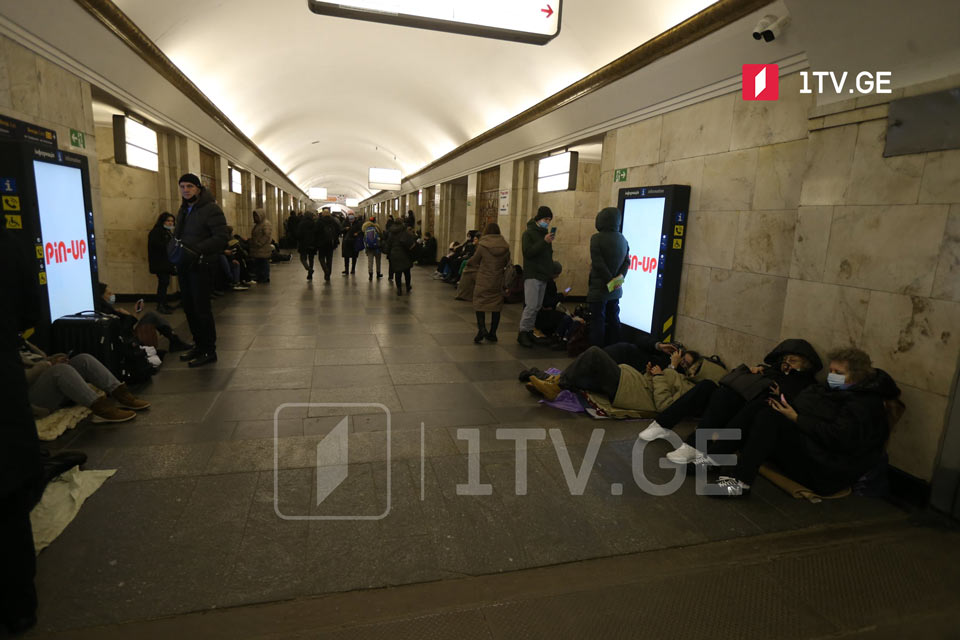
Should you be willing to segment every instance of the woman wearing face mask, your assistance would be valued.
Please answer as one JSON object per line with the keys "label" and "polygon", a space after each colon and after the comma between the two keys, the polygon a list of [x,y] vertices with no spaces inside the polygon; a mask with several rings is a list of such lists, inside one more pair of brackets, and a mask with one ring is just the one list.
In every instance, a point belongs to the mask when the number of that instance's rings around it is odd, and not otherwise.
{"label": "woman wearing face mask", "polygon": [[822,495],[832,494],[850,486],[866,473],[882,463],[890,426],[884,402],[898,398],[901,392],[889,374],[873,367],[869,355],[857,348],[842,348],[829,354],[829,373],[826,384],[807,387],[791,403],[784,398],[770,399],[768,408],[758,412],[743,436],[737,465],[717,479],[724,496],[737,497],[748,493],[761,465],[768,460],[772,461],[784,475]]}
{"label": "woman wearing face mask", "polygon": [[148,234],[148,259],[150,273],[156,275],[158,280],[157,293],[157,312],[169,315],[173,310],[167,305],[167,291],[170,282],[170,278],[175,272],[174,266],[169,262],[167,248],[169,241],[173,236],[175,225],[175,217],[168,212],[163,212],[159,216],[154,226]]}

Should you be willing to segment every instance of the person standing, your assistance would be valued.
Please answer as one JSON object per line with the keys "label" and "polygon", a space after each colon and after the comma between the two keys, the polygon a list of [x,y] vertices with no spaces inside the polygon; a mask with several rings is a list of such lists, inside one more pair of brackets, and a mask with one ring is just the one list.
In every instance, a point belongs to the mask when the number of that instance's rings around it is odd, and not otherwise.
{"label": "person standing", "polygon": [[382,278],[381,265],[382,241],[383,243],[382,233],[379,226],[377,225],[375,216],[371,216],[362,226],[362,233],[364,244],[364,250],[367,262],[369,280],[373,281],[373,270],[374,260],[376,263],[376,274],[378,279]]}
{"label": "person standing", "polygon": [[225,216],[209,190],[205,189],[196,174],[186,173],[178,181],[182,201],[174,234],[187,249],[185,253],[188,257],[178,268],[184,309],[194,342],[194,347],[179,357],[191,367],[198,367],[217,361],[216,346],[216,328],[210,301],[213,285],[213,270],[229,239]]}
{"label": "person standing", "polygon": [[297,246],[301,264],[307,272],[306,280],[311,281],[314,271],[314,256],[316,249],[316,231],[314,217],[312,212],[307,212],[299,224],[297,232]]}
{"label": "person standing", "polygon": [[591,315],[589,334],[591,344],[602,348],[619,342],[619,300],[622,296],[622,284],[610,282],[619,276],[626,276],[630,264],[629,245],[620,230],[621,213],[616,207],[606,207],[596,215],[595,227],[597,231],[591,238],[590,243],[591,267],[588,284],[587,301],[590,307]]}
{"label": "person standing", "polygon": [[[509,245],[501,234],[499,226],[495,223],[489,223],[479,241],[476,253],[468,262],[468,267],[477,267],[476,283],[473,294],[473,304],[477,320],[478,332],[473,341],[478,344],[485,338],[490,342],[498,342],[496,333],[500,319],[500,314],[503,304],[503,287],[504,270],[510,263],[510,252]],[[485,322],[485,315],[487,311],[491,312],[491,323],[488,331]]]}
{"label": "person standing", "polygon": [[320,212],[315,225],[315,242],[317,249],[317,255],[320,266],[324,274],[324,281],[329,283],[332,271],[333,253],[338,244],[341,231],[340,225],[332,215],[330,209],[325,207]]}
{"label": "person standing", "polygon": [[249,241],[249,254],[254,262],[255,281],[259,283],[270,283],[270,260],[272,253],[272,226],[269,220],[254,210],[253,215],[254,224]]}
{"label": "person standing", "polygon": [[170,212],[163,212],[159,216],[154,226],[148,234],[148,254],[149,272],[157,276],[157,312],[169,315],[173,310],[167,305],[167,292],[171,277],[175,272],[174,266],[169,261],[167,247],[173,235],[176,220]]}
{"label": "person standing", "polygon": [[534,218],[527,222],[527,227],[522,236],[523,267],[524,279],[524,308],[522,312],[517,340],[522,346],[530,348],[534,346],[533,330],[537,314],[542,304],[547,284],[552,276],[553,268],[553,248],[554,234],[549,232],[553,217],[552,210],[546,206],[540,206]]}
{"label": "person standing", "polygon": [[353,213],[348,213],[343,232],[342,251],[345,267],[342,275],[346,276],[355,273],[356,262],[363,245],[362,232],[362,224]]}
{"label": "person standing", "polygon": [[385,247],[390,263],[390,268],[395,278],[398,297],[402,295],[401,278],[405,278],[407,294],[411,291],[411,270],[413,263],[411,252],[416,243],[416,239],[412,232],[412,227],[401,227],[397,222],[390,234]]}

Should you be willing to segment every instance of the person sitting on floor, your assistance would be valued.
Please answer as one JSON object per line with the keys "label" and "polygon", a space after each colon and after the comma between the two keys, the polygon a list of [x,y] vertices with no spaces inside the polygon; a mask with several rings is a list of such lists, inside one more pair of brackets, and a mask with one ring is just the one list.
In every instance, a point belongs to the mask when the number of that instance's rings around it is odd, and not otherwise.
{"label": "person sitting on floor", "polygon": [[151,310],[139,317],[122,308],[115,307],[116,296],[107,283],[99,282],[98,287],[100,295],[95,301],[95,309],[99,312],[117,316],[125,320],[128,329],[131,335],[136,337],[138,328],[151,326],[155,328],[156,332],[168,339],[170,352],[186,351],[191,349],[192,345],[185,342],[175,333],[169,321]]}
{"label": "person sitting on floor", "polygon": [[[628,365],[619,365],[601,348],[592,346],[575,359],[560,375],[544,379],[532,376],[527,384],[529,390],[551,400],[555,399],[561,390],[568,389],[590,393],[590,400],[608,415],[617,416],[639,413],[650,415],[663,411],[686,391],[703,379],[719,380],[725,372],[722,366],[691,351],[675,355],[677,365],[670,365],[666,371],[653,366],[647,372],[641,372]],[[681,366],[681,371],[676,371],[677,366]]]}
{"label": "person sitting on floor", "polygon": [[[68,401],[88,407],[94,415],[94,422],[125,422],[136,417],[135,411],[150,408],[150,403],[136,397],[98,360],[90,354],[80,354],[72,356],[61,354],[49,356],[26,340],[22,340],[20,354],[29,387],[29,399],[35,414],[42,416],[57,410]],[[108,396],[101,397],[89,387],[88,383],[104,391]]]}
{"label": "person sitting on floor", "polygon": [[[683,418],[701,415],[697,428],[712,436],[718,429],[750,422],[757,411],[767,406],[767,398],[782,394],[791,402],[804,389],[816,383],[815,375],[822,367],[821,360],[810,343],[802,339],[786,339],[765,356],[763,364],[753,367],[741,364],[717,383],[705,381],[700,382],[668,410],[664,412],[640,434],[641,438],[648,441],[666,436],[667,431],[674,428]],[[701,465],[705,462],[703,454],[695,448],[696,432],[688,437],[687,442],[667,455],[668,459],[679,464],[692,463]]]}
{"label": "person sitting on floor", "polygon": [[460,244],[458,241],[452,241],[449,246],[446,254],[439,262],[435,271],[432,275],[432,279],[443,279],[448,273],[450,268],[450,264],[456,254]]}
{"label": "person sitting on floor", "polygon": [[[829,353],[829,373],[826,383],[810,386],[800,392],[792,403],[783,398],[769,398],[767,406],[757,412],[750,423],[738,425],[742,430],[737,465],[724,469],[717,481],[724,497],[739,497],[748,494],[761,465],[767,461],[773,462],[782,474],[822,495],[830,495],[850,486],[865,474],[881,464],[891,427],[884,401],[899,399],[900,390],[889,374],[874,367],[868,354],[857,348],[842,348]],[[710,453],[719,453],[731,441],[717,441],[708,448]]]}

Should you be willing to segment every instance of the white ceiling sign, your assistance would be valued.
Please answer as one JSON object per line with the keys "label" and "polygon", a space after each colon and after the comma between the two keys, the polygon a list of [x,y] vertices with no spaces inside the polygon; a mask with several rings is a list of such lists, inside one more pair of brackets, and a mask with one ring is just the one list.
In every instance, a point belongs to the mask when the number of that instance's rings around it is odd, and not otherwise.
{"label": "white ceiling sign", "polygon": [[562,0],[366,0],[331,2],[307,0],[311,11],[318,14],[372,21],[376,22],[544,45],[559,34]]}

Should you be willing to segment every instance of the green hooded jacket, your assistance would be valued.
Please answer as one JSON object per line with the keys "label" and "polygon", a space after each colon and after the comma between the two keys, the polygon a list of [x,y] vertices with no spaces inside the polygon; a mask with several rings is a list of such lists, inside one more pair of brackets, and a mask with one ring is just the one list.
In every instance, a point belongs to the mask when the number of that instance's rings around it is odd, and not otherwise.
{"label": "green hooded jacket", "polygon": [[553,246],[544,239],[549,231],[538,226],[534,218],[527,222],[527,227],[522,236],[523,272],[525,280],[534,279],[546,282],[553,277]]}
{"label": "green hooded jacket", "polygon": [[629,247],[625,237],[619,232],[620,212],[616,207],[606,207],[597,214],[595,225],[598,232],[591,237],[590,244],[591,267],[588,284],[587,302],[603,302],[622,298],[622,288],[618,288],[611,292],[607,290],[607,283],[618,275],[626,275],[630,264]]}

